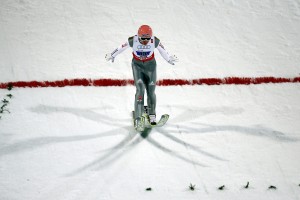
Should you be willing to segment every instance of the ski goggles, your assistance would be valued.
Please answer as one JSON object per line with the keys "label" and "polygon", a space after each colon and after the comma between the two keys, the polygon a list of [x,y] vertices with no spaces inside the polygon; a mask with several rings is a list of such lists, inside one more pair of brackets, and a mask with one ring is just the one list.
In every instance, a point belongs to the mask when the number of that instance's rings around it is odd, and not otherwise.
{"label": "ski goggles", "polygon": [[139,39],[142,41],[148,41],[152,38],[146,37],[140,37]]}

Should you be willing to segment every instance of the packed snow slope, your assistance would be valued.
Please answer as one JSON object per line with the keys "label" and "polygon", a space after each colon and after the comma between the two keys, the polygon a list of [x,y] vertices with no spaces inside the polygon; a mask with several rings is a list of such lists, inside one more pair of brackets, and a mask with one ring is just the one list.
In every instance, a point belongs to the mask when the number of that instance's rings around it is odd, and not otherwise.
{"label": "packed snow slope", "polygon": [[[134,86],[116,87],[15,88],[11,90],[0,89],[0,169],[0,200],[167,200],[197,200],[202,199],[229,200],[300,200],[300,123],[300,83],[287,83],[282,84],[157,87],[157,115],[168,113],[171,117],[164,127],[147,130],[139,135],[133,128],[131,114],[133,107],[135,90]],[[300,1],[282,0],[210,0],[194,1],[168,0],[162,1],[154,0],[150,2],[126,0],[111,1],[81,0],[48,1],[32,0],[0,0],[0,82],[19,81],[51,81],[76,78],[107,78],[132,79],[130,49],[118,56],[113,64],[104,60],[105,55],[134,35],[141,24],[149,24],[169,52],[178,56],[181,61],[172,67],[156,53],[159,79],[168,78],[186,79],[236,76],[241,77],[258,77],[262,76],[289,77],[299,76],[300,46]],[[188,189],[191,184],[195,186],[195,190]],[[272,185],[278,189],[267,189]],[[217,189],[224,185],[224,190]]]}
{"label": "packed snow slope", "polygon": [[[212,86],[186,86],[158,87],[156,92],[158,100],[157,115],[167,113],[171,116],[165,127],[148,130],[141,134],[136,133],[132,124],[131,114],[135,90],[133,86],[119,87],[78,87],[21,89],[17,88],[10,91],[0,90],[1,98],[9,93],[14,94],[7,108],[11,113],[3,113],[0,122],[0,200],[7,200],[140,200],[181,200],[185,199],[192,200],[206,199],[219,200],[284,200],[300,200],[300,162],[299,158],[300,146],[300,107],[299,102],[300,84],[269,84],[241,86],[234,85]],[[194,191],[189,189],[190,184],[196,185]],[[225,185],[225,190],[217,190],[221,185]],[[278,189],[268,189],[272,185]],[[249,182],[249,188],[245,189],[247,182]]]}
{"label": "packed snow slope", "polygon": [[187,78],[242,76],[269,76],[292,77],[299,75],[300,51],[300,4],[299,0],[245,0],[241,1],[233,0],[191,0],[187,1],[173,0],[144,2],[131,0],[66,0],[62,1],[58,0],[45,1],[35,0],[0,0],[0,82],[17,81],[46,80],[50,81],[68,78],[132,78],[130,63],[132,57],[131,50],[127,50],[117,58],[114,64],[106,63],[104,56],[126,41],[128,37],[136,34],[139,26],[146,23],[152,26],[155,35],[159,38],[170,53],[177,55],[180,61],[176,67],[171,66],[163,60],[157,52],[159,78]]}

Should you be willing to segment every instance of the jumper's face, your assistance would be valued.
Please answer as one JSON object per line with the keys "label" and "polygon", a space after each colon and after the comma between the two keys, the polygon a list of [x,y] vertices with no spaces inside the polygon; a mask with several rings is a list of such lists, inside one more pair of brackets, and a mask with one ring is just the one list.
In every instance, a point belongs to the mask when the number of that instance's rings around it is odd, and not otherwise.
{"label": "jumper's face", "polygon": [[139,36],[139,42],[144,45],[147,45],[151,38],[151,36],[147,35],[143,35]]}

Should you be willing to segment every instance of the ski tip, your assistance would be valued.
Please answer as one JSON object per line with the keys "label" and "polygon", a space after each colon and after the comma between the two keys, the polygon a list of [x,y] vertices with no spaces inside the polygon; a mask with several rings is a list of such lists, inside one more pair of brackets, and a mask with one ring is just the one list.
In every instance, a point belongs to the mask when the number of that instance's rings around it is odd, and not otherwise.
{"label": "ski tip", "polygon": [[165,114],[161,116],[164,116],[162,117],[169,119],[169,114]]}

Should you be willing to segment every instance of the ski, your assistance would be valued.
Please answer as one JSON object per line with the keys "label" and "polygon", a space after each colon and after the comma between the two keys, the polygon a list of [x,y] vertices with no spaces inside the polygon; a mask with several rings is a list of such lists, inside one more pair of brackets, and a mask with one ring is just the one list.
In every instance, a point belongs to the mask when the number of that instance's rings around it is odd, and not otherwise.
{"label": "ski", "polygon": [[145,123],[145,127],[148,128],[161,127],[165,125],[169,118],[169,115],[167,114],[163,114],[160,119],[157,123],[156,125],[151,125],[149,121],[149,118],[146,118],[147,123]]}
{"label": "ski", "polygon": [[145,129],[145,117],[141,116],[143,117],[138,117],[140,118],[136,119],[134,123],[135,123],[135,127],[136,131],[141,132],[143,132]]}
{"label": "ski", "polygon": [[141,117],[137,120],[135,118],[135,113],[136,112],[132,111],[132,115],[134,127],[138,132],[141,132],[145,130],[145,128],[150,128],[161,127],[165,125],[169,118],[169,115],[167,114],[163,114],[160,119],[157,123],[156,125],[151,125],[150,121],[149,120],[149,115],[147,113],[147,106],[145,106],[144,111]]}

